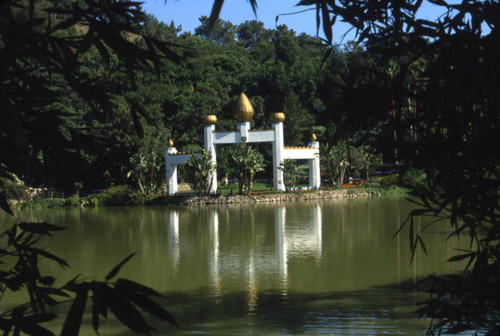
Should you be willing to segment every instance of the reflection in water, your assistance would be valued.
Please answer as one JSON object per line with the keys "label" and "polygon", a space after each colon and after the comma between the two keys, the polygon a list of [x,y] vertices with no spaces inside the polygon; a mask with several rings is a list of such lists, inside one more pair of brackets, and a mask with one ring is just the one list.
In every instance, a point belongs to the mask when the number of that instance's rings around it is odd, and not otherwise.
{"label": "reflection in water", "polygon": [[209,250],[208,260],[209,270],[209,275],[210,287],[215,297],[220,297],[221,291],[221,281],[219,273],[219,223],[218,214],[215,209],[211,209],[210,213],[209,224],[210,235],[212,243]]}
{"label": "reflection in water", "polygon": [[322,224],[321,207],[317,204],[310,208],[310,220],[304,222],[302,226],[297,230],[286,230],[286,207],[282,206],[276,207],[274,211],[276,242],[278,265],[281,287],[281,291],[282,295],[287,295],[288,289],[288,261],[289,255],[313,255],[318,262],[318,266],[321,260],[322,244]]}
{"label": "reflection in water", "polygon": [[[50,251],[67,259],[73,269],[65,279],[57,265],[47,264],[45,269],[62,281],[77,274],[102,276],[127,255],[135,250],[138,254],[120,271],[120,275],[152,287],[165,294],[167,300],[165,304],[183,326],[180,330],[161,330],[160,334],[188,335],[199,334],[331,335],[422,334],[427,322],[414,320],[414,303],[419,300],[416,283],[419,278],[431,273],[455,272],[458,268],[444,262],[457,245],[451,240],[446,240],[447,231],[439,226],[424,237],[429,256],[418,251],[412,264],[406,229],[393,239],[393,235],[413,205],[406,201],[385,199],[358,199],[264,205],[260,204],[195,208],[140,208],[64,209],[22,212],[16,220],[39,220],[68,226],[68,230],[57,232],[50,240]],[[108,333],[103,329],[103,335],[121,335],[123,330],[113,330]],[[421,228],[427,223],[416,222]]]}
{"label": "reflection in water", "polygon": [[178,211],[169,211],[168,216],[168,254],[171,259],[171,265],[174,272],[176,272],[178,267],[180,251],[179,244],[179,216]]}
{"label": "reflection in water", "polygon": [[[244,282],[248,284],[248,303],[250,311],[254,311],[258,297],[258,280],[256,276],[256,265],[268,265],[277,264],[281,294],[286,296],[288,291],[288,258],[295,256],[313,256],[318,266],[321,262],[322,244],[322,223],[321,206],[317,204],[309,209],[309,215],[300,226],[287,230],[287,215],[285,206],[274,207],[275,247],[276,245],[275,263],[271,260],[273,256],[268,254],[262,255],[255,251],[259,246],[253,246],[245,253],[237,255],[242,268],[240,274],[245,277]],[[219,258],[220,251],[219,212],[213,208],[208,211],[209,247],[207,253],[209,286],[212,294],[216,297],[220,297],[222,293]],[[180,258],[181,248],[179,242],[179,213],[176,209],[168,212],[168,251],[172,272],[177,272]],[[263,272],[268,272],[271,276],[276,272],[271,266],[259,269],[259,276],[263,276]],[[255,230],[249,230],[246,238],[251,241],[255,240]],[[235,265],[238,261],[227,262],[231,255],[224,258],[228,265]],[[254,260],[261,257],[261,260]],[[250,223],[251,227],[255,223]]]}
{"label": "reflection in water", "polygon": [[248,293],[247,297],[248,303],[248,315],[250,316],[255,315],[256,310],[257,306],[258,294],[258,283],[256,278],[255,273],[254,257],[252,252],[250,252],[249,260],[248,273]]}
{"label": "reflection in water", "polygon": [[285,207],[279,207],[275,209],[275,213],[274,217],[275,221],[276,245],[277,251],[278,266],[279,274],[280,278],[281,290],[282,295],[286,295],[288,288],[288,246],[286,242],[285,233],[285,219],[286,211]]}

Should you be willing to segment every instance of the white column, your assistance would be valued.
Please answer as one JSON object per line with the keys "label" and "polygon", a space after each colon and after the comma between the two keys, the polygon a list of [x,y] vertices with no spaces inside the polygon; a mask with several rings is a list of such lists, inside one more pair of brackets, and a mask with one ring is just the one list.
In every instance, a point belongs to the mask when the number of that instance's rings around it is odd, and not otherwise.
{"label": "white column", "polygon": [[[319,189],[321,184],[320,169],[320,162],[319,153],[317,154],[319,155],[314,158],[309,160],[309,187]],[[319,149],[319,142],[310,142],[309,141],[308,146],[314,148]]]}
{"label": "white column", "polygon": [[171,163],[169,159],[170,155],[177,153],[177,151],[175,147],[169,147],[166,151],[166,177],[167,195],[174,195],[178,192],[177,173],[177,166]]}
{"label": "white column", "polygon": [[[212,163],[215,165],[216,163],[216,152],[215,148],[214,137],[215,125],[210,124],[204,126],[204,141],[205,151],[210,154]],[[211,194],[215,194],[217,190],[217,174],[216,169],[213,173],[209,174],[208,179],[209,183],[212,182],[209,190],[207,191]]]}
{"label": "white column", "polygon": [[240,134],[240,139],[242,143],[246,143],[249,142],[249,136],[250,122],[238,122],[237,125],[238,130]]}
{"label": "white column", "polygon": [[283,170],[281,169],[284,163],[283,158],[284,141],[283,128],[283,122],[273,122],[272,125],[275,134],[275,138],[273,144],[273,175],[274,183],[273,181],[275,191],[285,191],[284,177]]}

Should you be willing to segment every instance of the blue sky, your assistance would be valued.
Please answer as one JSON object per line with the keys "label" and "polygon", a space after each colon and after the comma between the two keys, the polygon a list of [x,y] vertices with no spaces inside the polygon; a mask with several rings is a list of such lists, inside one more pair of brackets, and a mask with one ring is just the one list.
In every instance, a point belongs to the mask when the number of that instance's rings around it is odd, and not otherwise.
{"label": "blue sky", "polygon": [[[246,0],[226,0],[224,4],[220,15],[221,19],[229,21],[234,24],[239,24],[248,20],[258,20],[263,22],[266,28],[271,29],[276,27],[276,16],[280,15],[278,24],[286,24],[289,28],[294,30],[298,33],[304,32],[310,35],[316,36],[316,30],[315,11],[313,10],[293,15],[282,15],[284,14],[297,12],[305,9],[294,5],[300,0],[262,0],[258,1],[257,19],[255,16],[248,1]],[[193,32],[195,28],[199,25],[199,18],[203,15],[209,16],[213,2],[212,0],[169,0],[165,2],[164,0],[144,0],[143,8],[146,12],[155,15],[158,20],[169,23],[173,20],[176,26],[181,25],[183,30]],[[421,18],[433,20],[438,16],[435,5],[427,5],[421,12]],[[336,24],[334,31],[334,40],[339,42],[343,34],[347,31],[348,27],[345,23]]]}

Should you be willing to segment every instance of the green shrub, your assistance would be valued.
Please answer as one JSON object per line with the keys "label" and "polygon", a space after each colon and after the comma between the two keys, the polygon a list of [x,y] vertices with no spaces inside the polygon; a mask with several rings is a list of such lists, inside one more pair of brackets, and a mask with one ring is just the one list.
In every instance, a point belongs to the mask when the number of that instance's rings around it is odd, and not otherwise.
{"label": "green shrub", "polygon": [[47,208],[62,207],[66,205],[66,203],[65,205],[66,200],[62,198],[46,198],[44,199],[36,199],[31,202],[22,202],[25,203],[31,203],[31,207],[43,207]]}
{"label": "green shrub", "polygon": [[65,199],[64,205],[67,206],[81,206],[82,202],[78,195],[76,194]]}
{"label": "green shrub", "polygon": [[399,197],[405,195],[407,195],[409,191],[410,190],[406,188],[401,186],[395,185],[393,185],[386,188],[382,189],[382,195],[387,196],[395,196]]}
{"label": "green shrub", "polygon": [[149,196],[141,192],[134,192],[131,196],[130,204],[133,205],[143,205],[147,204],[149,200],[153,198],[155,196]]}
{"label": "green shrub", "polygon": [[118,186],[114,186],[105,191],[103,195],[102,201],[102,205],[112,206],[115,205],[133,205],[133,193],[129,187],[124,185],[120,185]]}
{"label": "green shrub", "polygon": [[91,194],[86,197],[86,201],[85,206],[91,206],[96,207],[104,204],[104,200],[105,196],[102,194]]}
{"label": "green shrub", "polygon": [[381,177],[379,182],[382,187],[387,188],[388,188],[394,185],[398,185],[401,182],[399,174],[391,174],[393,175],[389,175]]}
{"label": "green shrub", "polygon": [[411,170],[407,172],[406,173],[402,182],[401,185],[405,186],[404,187],[416,189],[427,186],[426,185],[426,175],[424,171],[420,170]]}

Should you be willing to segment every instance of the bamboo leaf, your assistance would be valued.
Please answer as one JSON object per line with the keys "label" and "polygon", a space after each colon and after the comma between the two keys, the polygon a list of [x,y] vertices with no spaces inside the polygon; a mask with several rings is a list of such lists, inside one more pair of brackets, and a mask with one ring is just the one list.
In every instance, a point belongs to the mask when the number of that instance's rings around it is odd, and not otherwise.
{"label": "bamboo leaf", "polygon": [[9,214],[13,216],[14,214],[10,207],[10,206],[6,198],[3,194],[0,194],[0,208]]}
{"label": "bamboo leaf", "polygon": [[69,267],[69,264],[63,259],[54,255],[53,254],[41,249],[35,248],[31,248],[31,251],[44,257],[48,259],[52,260],[56,262],[62,267]]}
{"label": "bamboo leaf", "polygon": [[113,277],[117,275],[123,265],[129,261],[136,253],[134,252],[127,257],[121,262],[117,265],[106,275],[105,280],[108,281],[112,279]]}
{"label": "bamboo leaf", "polygon": [[160,297],[161,295],[153,289],[143,285],[127,279],[118,279],[117,281],[116,279],[116,284],[128,292],[136,292],[144,294],[148,296],[155,296]]}
{"label": "bamboo leaf", "polygon": [[101,40],[96,40],[95,43],[95,45],[101,56],[108,65],[110,64],[110,55],[108,51],[106,46],[103,44]]}
{"label": "bamboo leaf", "polygon": [[213,4],[212,10],[209,19],[209,29],[212,29],[216,21],[218,20],[222,6],[224,2],[224,0],[215,0]]}
{"label": "bamboo leaf", "polygon": [[29,232],[34,233],[45,235],[50,235],[50,231],[57,231],[64,230],[65,228],[44,222],[44,223],[23,222],[19,224],[19,227],[24,230]]}
{"label": "bamboo leaf", "polygon": [[32,324],[26,323],[18,326],[20,331],[21,331],[29,335],[36,336],[51,336],[55,335],[52,332],[45,328],[37,324]]}
{"label": "bamboo leaf", "polygon": [[452,257],[447,260],[449,262],[453,262],[458,261],[469,258],[477,256],[476,255],[475,251],[470,253],[458,255]]}
{"label": "bamboo leaf", "polygon": [[39,314],[28,316],[23,317],[23,323],[32,324],[34,324],[46,322],[51,320],[57,317],[57,315],[53,313],[46,313],[42,314]]}
{"label": "bamboo leaf", "polygon": [[330,44],[332,41],[332,26],[328,9],[326,3],[323,2],[321,5],[323,7],[321,8],[323,23],[323,30],[327,39],[327,40]]}
{"label": "bamboo leaf", "polygon": [[99,323],[99,315],[107,317],[107,309],[106,300],[104,296],[106,291],[105,290],[105,284],[98,282],[93,282],[91,287],[93,292],[92,299],[92,324],[95,332],[98,333]]}
{"label": "bamboo leaf", "polygon": [[417,235],[417,238],[420,246],[426,255],[427,255],[427,250],[423,240],[420,235]]}
{"label": "bamboo leaf", "polygon": [[255,16],[257,16],[257,6],[258,8],[257,1],[255,0],[249,0],[250,3]]}
{"label": "bamboo leaf", "polygon": [[148,325],[137,309],[121,294],[109,287],[105,287],[107,301],[106,302],[110,309],[117,318],[119,320],[126,326],[131,330],[139,334],[149,335],[152,328]]}
{"label": "bamboo leaf", "polygon": [[174,62],[174,64],[181,65],[182,63],[182,58],[177,54],[171,50],[163,43],[159,41],[155,40],[153,40],[155,47],[159,49],[170,61]]}
{"label": "bamboo leaf", "polygon": [[38,289],[42,292],[52,295],[56,295],[68,298],[70,297],[64,290],[56,288],[50,287],[41,287]]}
{"label": "bamboo leaf", "polygon": [[79,22],[81,22],[81,18],[77,17],[75,17],[65,20],[58,24],[53,27],[53,31],[61,30],[65,30],[69,28]]}
{"label": "bamboo leaf", "polygon": [[178,324],[172,315],[165,309],[160,306],[155,302],[147,297],[147,296],[135,293],[127,293],[126,295],[138,306],[150,314],[170,323],[178,327]]}
{"label": "bamboo leaf", "polygon": [[435,5],[439,6],[448,7],[448,3],[446,1],[442,0],[429,0],[429,2]]}
{"label": "bamboo leaf", "polygon": [[410,217],[409,239],[409,243],[411,252],[411,261],[413,261],[415,255],[416,249],[416,243],[414,235],[414,224],[413,217]]}
{"label": "bamboo leaf", "polygon": [[410,219],[410,217],[407,217],[405,220],[400,226],[394,234],[393,237],[394,238],[400,233],[403,228],[407,223]]}
{"label": "bamboo leaf", "polygon": [[320,16],[320,10],[321,8],[319,4],[316,4],[316,35],[319,35],[319,30],[321,21]]}
{"label": "bamboo leaf", "polygon": [[412,210],[409,214],[409,216],[420,216],[436,210],[432,208],[430,209],[416,209]]}
{"label": "bamboo leaf", "polygon": [[88,293],[88,286],[80,286],[76,292],[76,296],[65,320],[61,333],[62,336],[77,336],[79,332],[82,321],[83,315]]}

